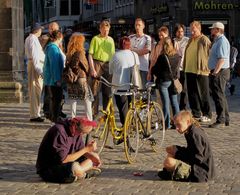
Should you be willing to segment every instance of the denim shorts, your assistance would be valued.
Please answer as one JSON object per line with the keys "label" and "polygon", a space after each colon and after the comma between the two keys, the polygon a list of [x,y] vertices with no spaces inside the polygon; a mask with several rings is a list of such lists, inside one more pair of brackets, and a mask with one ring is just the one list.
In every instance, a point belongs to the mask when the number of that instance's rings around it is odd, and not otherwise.
{"label": "denim shorts", "polygon": [[185,181],[189,180],[189,178],[191,171],[191,166],[188,164],[180,160],[176,160],[175,171],[173,173],[173,180],[176,180]]}

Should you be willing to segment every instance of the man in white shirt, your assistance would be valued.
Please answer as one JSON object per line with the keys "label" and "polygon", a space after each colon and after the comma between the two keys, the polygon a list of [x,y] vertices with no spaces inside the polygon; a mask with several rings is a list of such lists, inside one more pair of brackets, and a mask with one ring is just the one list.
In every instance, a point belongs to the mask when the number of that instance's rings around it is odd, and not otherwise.
{"label": "man in white shirt", "polygon": [[186,46],[188,43],[189,38],[185,36],[184,37],[185,26],[182,24],[177,24],[174,30],[176,38],[175,36],[174,41],[174,46],[177,52],[181,58],[179,69],[180,69],[180,79],[179,79],[183,87],[183,89],[180,95],[180,101],[179,106],[180,110],[186,110],[187,108],[187,101],[188,103],[187,95],[187,91],[185,81],[185,73],[183,70],[183,62],[185,50]]}
{"label": "man in white shirt", "polygon": [[43,85],[43,81],[42,77],[44,60],[45,59],[45,55],[38,39],[41,35],[43,27],[39,24],[35,23],[32,27],[30,35],[26,38],[25,43],[25,54],[28,60],[28,68],[27,66],[28,74],[28,90],[29,94],[30,112],[30,121],[33,122],[42,122],[44,121],[43,117],[42,119],[40,113],[41,107],[40,105],[42,89]]}
{"label": "man in white shirt", "polygon": [[147,76],[149,69],[149,54],[151,51],[151,37],[148,35],[144,34],[143,29],[144,31],[145,26],[145,22],[141,18],[137,18],[135,21],[135,26],[136,34],[131,35],[129,36],[131,43],[131,50],[137,53],[139,57],[140,65],[140,72],[143,85],[144,88],[147,81]]}

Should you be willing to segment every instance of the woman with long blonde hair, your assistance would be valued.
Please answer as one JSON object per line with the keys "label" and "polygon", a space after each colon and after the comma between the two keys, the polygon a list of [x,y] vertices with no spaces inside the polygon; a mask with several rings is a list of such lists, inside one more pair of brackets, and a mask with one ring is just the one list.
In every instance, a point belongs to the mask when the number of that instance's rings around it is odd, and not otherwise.
{"label": "woman with long blonde hair", "polygon": [[67,86],[68,90],[68,95],[71,100],[72,100],[70,105],[71,107],[71,113],[72,117],[76,117],[76,112],[77,100],[82,100],[84,101],[87,118],[92,121],[92,106],[93,96],[90,88],[87,82],[87,78],[89,73],[89,66],[88,62],[86,58],[84,46],[85,39],[84,35],[83,35],[79,33],[74,33],[71,37],[68,44],[67,51],[66,67],[69,66],[72,70],[74,74],[78,76],[78,78],[76,82],[71,84],[69,82]]}
{"label": "woman with long blonde hair", "polygon": [[177,114],[179,111],[179,106],[177,96],[177,92],[173,90],[174,88],[173,83],[173,79],[174,79],[178,78],[179,64],[181,58],[180,57],[177,53],[173,45],[172,41],[170,37],[166,37],[163,41],[162,51],[160,56],[158,58],[155,65],[152,69],[153,73],[157,78],[156,81],[155,81],[159,89],[160,94],[163,106],[163,110],[165,119],[165,125],[167,129],[172,128],[170,124],[170,111],[169,107],[171,102],[172,109],[173,111],[173,115]]}

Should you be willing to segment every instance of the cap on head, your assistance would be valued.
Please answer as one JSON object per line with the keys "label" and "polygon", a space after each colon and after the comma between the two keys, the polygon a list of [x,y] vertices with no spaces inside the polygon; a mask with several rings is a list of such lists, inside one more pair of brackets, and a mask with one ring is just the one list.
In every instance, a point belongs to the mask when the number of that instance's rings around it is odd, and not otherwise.
{"label": "cap on head", "polygon": [[220,22],[215,22],[215,24],[214,22],[210,28],[209,26],[210,29],[215,28],[221,29],[224,30],[224,24]]}
{"label": "cap on head", "polygon": [[71,119],[72,122],[76,124],[76,126],[80,127],[81,126],[87,126],[96,127],[97,125],[98,124],[94,121],[92,121],[85,117],[75,117]]}
{"label": "cap on head", "polygon": [[40,29],[44,29],[43,25],[42,27],[41,24],[37,23],[34,23],[32,26],[31,31],[35,31]]}

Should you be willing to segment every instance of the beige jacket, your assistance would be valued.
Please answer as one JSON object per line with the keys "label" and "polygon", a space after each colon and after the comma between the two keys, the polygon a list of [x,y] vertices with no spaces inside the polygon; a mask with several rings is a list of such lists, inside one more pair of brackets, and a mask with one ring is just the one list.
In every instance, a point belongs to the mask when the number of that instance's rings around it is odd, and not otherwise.
{"label": "beige jacket", "polygon": [[[208,67],[209,51],[211,46],[211,42],[207,36],[203,35],[201,35],[200,39],[198,41],[198,47],[197,51],[198,51],[195,56],[197,57],[197,74],[200,75],[204,75],[208,76],[210,72],[209,68]],[[186,56],[186,52],[193,39],[194,38],[190,38],[186,47],[185,54],[184,56]],[[183,69],[185,72],[186,62],[186,57],[184,57],[183,64]]]}

